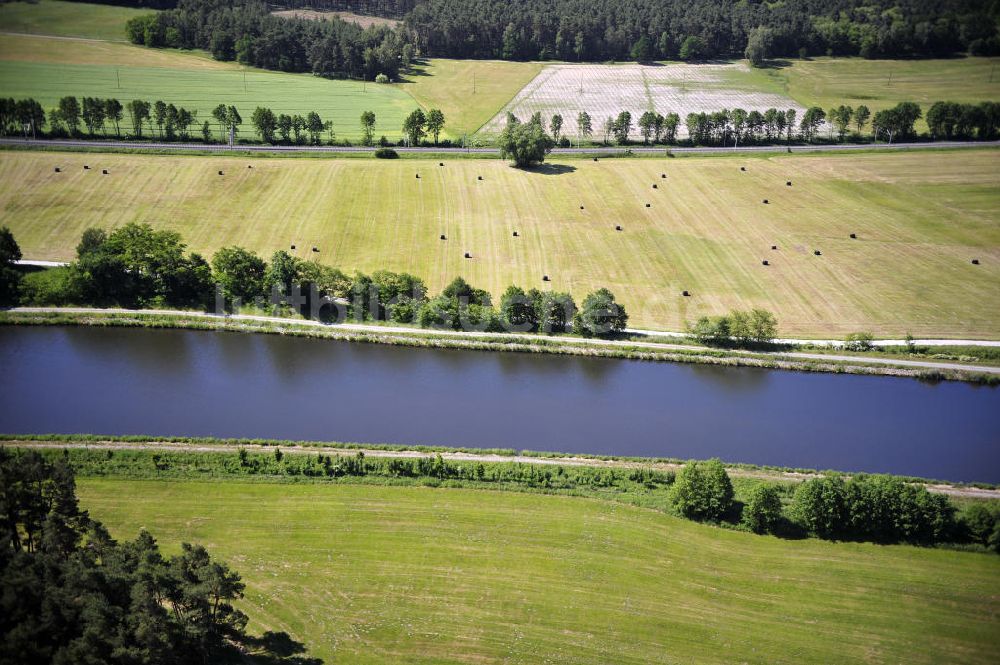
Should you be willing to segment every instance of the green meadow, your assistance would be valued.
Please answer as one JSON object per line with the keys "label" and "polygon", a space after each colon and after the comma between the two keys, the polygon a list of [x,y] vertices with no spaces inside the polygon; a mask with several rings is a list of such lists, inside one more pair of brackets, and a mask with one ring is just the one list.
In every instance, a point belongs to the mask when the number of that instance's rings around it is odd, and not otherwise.
{"label": "green meadow", "polygon": [[248,586],[244,604],[253,619],[251,630],[285,630],[328,663],[529,663],[551,661],[582,663],[828,663],[833,662],[990,663],[994,660],[1000,608],[1000,558],[990,555],[899,546],[783,540],[705,526],[652,511],[599,500],[478,490],[350,485],[176,482],[79,479],[81,506],[107,525],[117,539],[133,538],[140,528],[149,529],[169,553],[188,541],[200,542],[240,572]]}

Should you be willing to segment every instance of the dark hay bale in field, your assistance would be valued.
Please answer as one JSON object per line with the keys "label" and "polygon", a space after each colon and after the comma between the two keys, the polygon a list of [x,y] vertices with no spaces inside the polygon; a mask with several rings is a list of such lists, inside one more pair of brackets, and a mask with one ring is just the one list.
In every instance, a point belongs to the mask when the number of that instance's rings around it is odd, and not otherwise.
{"label": "dark hay bale in field", "polygon": [[320,250],[315,246],[312,247],[312,252],[317,252],[317,254]]}
{"label": "dark hay bale in field", "polygon": [[814,250],[814,255],[819,256],[821,255],[821,251],[819,250]]}
{"label": "dark hay bale in field", "polygon": [[980,263],[979,259],[972,259],[971,263],[974,265],[979,265]]}
{"label": "dark hay bale in field", "polygon": [[777,245],[772,245],[771,248],[772,250],[776,250],[778,249]]}
{"label": "dark hay bale in field", "polygon": [[420,179],[420,174],[419,173],[415,174],[415,176],[416,179]]}
{"label": "dark hay bale in field", "polygon": [[102,174],[104,175],[108,175],[109,173],[110,172],[106,169],[102,169]]}
{"label": "dark hay bale in field", "polygon": [[440,240],[446,240],[446,236],[445,234],[441,234],[440,236]]}
{"label": "dark hay bale in field", "polygon": [[290,247],[291,250],[295,250],[296,249],[296,245],[295,244],[291,244]]}
{"label": "dark hay bale in field", "polygon": [[580,210],[584,210],[585,209],[583,205],[581,205],[580,208]]}
{"label": "dark hay bale in field", "polygon": [[620,225],[616,225],[615,228],[616,231],[622,231],[622,226]]}
{"label": "dark hay bale in field", "polygon": [[60,173],[61,171],[60,167],[55,167],[53,172]]}
{"label": "dark hay bale in field", "polygon": [[682,292],[682,296],[687,297],[691,296],[690,295],[689,291],[685,290],[683,291]]}
{"label": "dark hay bale in field", "polygon": [[658,185],[654,183],[652,186],[653,189],[658,189]]}
{"label": "dark hay bale in field", "polygon": [[667,176],[667,174],[665,173],[661,173],[661,179],[665,179]]}
{"label": "dark hay bale in field", "polygon": [[439,167],[443,167],[444,165],[444,163],[443,162],[439,162]]}
{"label": "dark hay bale in field", "polygon": [[790,181],[786,181],[786,186],[792,186],[792,182]]}
{"label": "dark hay bale in field", "polygon": [[857,238],[856,233],[851,233],[850,236],[851,239],[855,239]]}
{"label": "dark hay bale in field", "polygon": [[762,265],[767,266],[769,266],[769,261],[767,260],[763,260],[762,263]]}
{"label": "dark hay bale in field", "polygon": [[224,174],[225,173],[221,170],[219,170],[218,173],[219,176],[223,176]]}
{"label": "dark hay bale in field", "polygon": [[646,208],[650,208],[651,206],[651,204],[647,203],[645,205]]}
{"label": "dark hay bale in field", "polygon": [[550,281],[550,279],[548,275],[543,275],[543,281],[547,281],[546,282]]}
{"label": "dark hay bale in field", "polygon": [[518,237],[519,235],[518,231],[513,231],[512,236],[514,237]]}
{"label": "dark hay bale in field", "polygon": [[745,172],[746,170],[746,168],[741,166],[740,168],[741,172]]}
{"label": "dark hay bale in field", "polygon": [[593,160],[594,162],[598,162],[598,158],[596,157],[594,157]]}
{"label": "dark hay bale in field", "polygon": [[464,253],[464,258],[469,259],[471,259],[472,258],[471,253],[467,252]]}
{"label": "dark hay bale in field", "polygon": [[247,165],[248,170],[249,169],[251,169],[254,167],[251,165]]}
{"label": "dark hay bale in field", "polygon": [[769,200],[767,199],[763,199],[763,204],[769,204]]}
{"label": "dark hay bale in field", "polygon": [[481,176],[477,176],[477,180],[480,181],[484,180],[483,179],[483,177]]}

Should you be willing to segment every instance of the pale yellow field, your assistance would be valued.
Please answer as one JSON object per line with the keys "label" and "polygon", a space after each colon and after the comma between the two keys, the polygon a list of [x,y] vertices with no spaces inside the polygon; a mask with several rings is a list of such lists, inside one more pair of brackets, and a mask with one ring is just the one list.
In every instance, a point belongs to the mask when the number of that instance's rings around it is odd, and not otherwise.
{"label": "pale yellow field", "polygon": [[979,150],[848,155],[560,161],[548,164],[543,172],[518,171],[497,160],[438,160],[288,159],[0,152],[0,223],[11,226],[28,259],[71,259],[82,230],[90,226],[114,227],[134,220],[180,231],[193,249],[206,254],[231,243],[245,245],[266,255],[295,243],[299,254],[350,270],[403,269],[424,277],[435,291],[458,274],[498,296],[508,284],[571,291],[578,300],[595,287],[609,286],[627,306],[634,326],[677,330],[700,315],[721,313],[735,307],[761,306],[777,313],[781,335],[827,337],[866,329],[879,334],[1000,339],[1000,151]]}

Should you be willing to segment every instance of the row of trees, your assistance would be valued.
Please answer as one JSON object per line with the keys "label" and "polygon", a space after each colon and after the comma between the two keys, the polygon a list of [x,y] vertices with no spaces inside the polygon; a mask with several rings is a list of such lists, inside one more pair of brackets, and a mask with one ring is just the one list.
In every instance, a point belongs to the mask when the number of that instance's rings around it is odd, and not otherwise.
{"label": "row of trees", "polygon": [[418,53],[410,31],[379,25],[363,28],[335,17],[329,20],[317,21],[279,17],[271,14],[267,4],[261,0],[180,0],[174,10],[133,18],[126,25],[127,38],[133,43],[154,47],[198,48],[210,51],[217,60],[235,60],[245,65],[288,72],[311,72],[320,76],[360,78],[374,81],[380,74],[393,81],[408,68]]}
{"label": "row of trees", "polygon": [[781,496],[788,494],[785,488],[772,483],[759,483],[748,493],[741,510],[735,502],[732,483],[721,461],[711,460],[706,462],[689,462],[679,473],[671,490],[671,503],[680,514],[691,519],[713,521],[736,521],[755,533],[771,533],[799,529],[822,538],[883,542],[904,542],[926,544],[949,542],[974,542],[1000,553],[1000,515],[997,510],[978,502],[958,517],[953,505],[946,496],[929,492],[924,486],[907,482],[894,476],[861,474],[848,479],[826,476],[805,480],[796,487],[786,511]]}
{"label": "row of trees", "polygon": [[101,523],[79,508],[73,470],[63,458],[50,462],[36,452],[10,452],[0,448],[0,624],[1,661],[12,663],[118,663],[167,665],[200,662],[240,662],[252,651],[268,662],[286,661],[273,647],[281,644],[283,653],[301,652],[303,647],[284,634],[270,634],[258,639],[246,634],[247,616],[233,604],[243,596],[244,586],[239,574],[214,558],[202,546],[183,543],[179,553],[166,557],[150,533],[142,530],[134,540],[117,542]]}
{"label": "row of trees", "polygon": [[310,112],[304,117],[300,115],[276,114],[270,109],[265,107],[257,107],[251,117],[251,122],[263,142],[270,143],[293,143],[299,145],[320,145],[322,141],[322,133],[327,130],[330,134],[330,142],[333,143],[334,135],[332,129],[332,121],[323,121],[317,112]]}
{"label": "row of trees", "polygon": [[777,334],[777,320],[771,312],[756,308],[748,311],[736,310],[727,315],[701,317],[693,324],[688,323],[688,334],[696,341],[702,344],[722,346],[734,344],[741,346],[772,343]]}
{"label": "row of trees", "polygon": [[642,60],[665,58],[693,59],[750,56],[761,50],[765,57],[793,57],[803,55],[860,55],[864,57],[938,57],[966,50],[980,56],[999,52],[997,6],[969,0],[928,3],[875,0],[861,4],[850,0],[804,0],[792,3],[734,3],[709,0],[509,0],[499,3],[489,0],[427,0],[416,5],[405,18],[405,25],[415,33],[422,51],[431,56],[575,61]]}
{"label": "row of trees", "polygon": [[410,274],[379,270],[369,275],[359,272],[349,275],[336,268],[294,257],[282,249],[272,254],[269,263],[250,250],[235,246],[222,248],[213,255],[210,263],[196,253],[189,253],[177,232],[159,231],[146,224],[130,223],[108,234],[99,228],[85,231],[77,248],[77,259],[64,271],[50,271],[55,277],[50,281],[36,281],[19,295],[20,274],[12,267],[22,254],[8,228],[0,228],[0,296],[3,303],[23,302],[41,305],[88,304],[144,308],[171,307],[221,310],[252,304],[264,309],[289,308],[309,318],[331,320],[385,320],[400,323],[418,323],[423,327],[500,332],[566,332],[569,327],[583,335],[612,335],[625,330],[629,316],[610,291],[602,288],[588,295],[579,308],[570,294],[508,287],[495,309],[490,294],[457,278],[431,299],[424,281]]}

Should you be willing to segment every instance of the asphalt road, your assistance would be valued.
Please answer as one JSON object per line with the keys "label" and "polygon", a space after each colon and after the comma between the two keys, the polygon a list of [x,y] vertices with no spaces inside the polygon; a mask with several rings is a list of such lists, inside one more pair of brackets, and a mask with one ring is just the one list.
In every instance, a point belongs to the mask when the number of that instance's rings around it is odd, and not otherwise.
{"label": "asphalt road", "polygon": [[[92,140],[50,139],[36,140],[6,137],[0,139],[0,145],[13,145],[31,147],[98,148],[117,150],[122,149],[151,149],[156,150],[214,152],[222,154],[230,152],[294,153],[299,152],[317,153],[372,152],[375,147],[248,145],[238,145],[232,148],[227,145],[171,142],[136,142],[105,140]],[[993,147],[1000,146],[1000,141],[978,142],[943,141],[938,142],[859,144],[793,145],[787,150],[792,153],[834,151],[879,150],[896,150]],[[668,152],[676,154],[773,153],[786,151],[786,146],[771,146],[721,147],[671,147]],[[669,149],[638,146],[607,146],[609,147],[555,148],[551,154],[623,154],[629,150],[634,154],[665,154]],[[415,147],[397,147],[395,151],[405,153],[444,153],[498,155],[498,149],[493,147],[471,148]]]}

